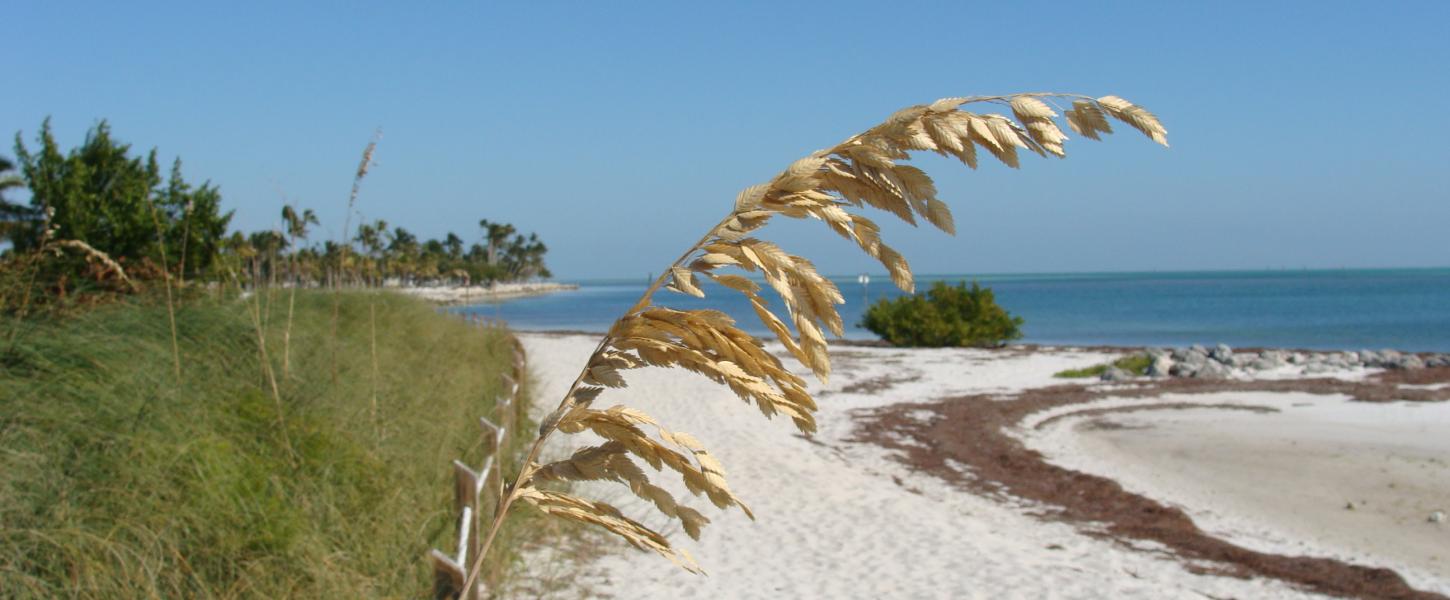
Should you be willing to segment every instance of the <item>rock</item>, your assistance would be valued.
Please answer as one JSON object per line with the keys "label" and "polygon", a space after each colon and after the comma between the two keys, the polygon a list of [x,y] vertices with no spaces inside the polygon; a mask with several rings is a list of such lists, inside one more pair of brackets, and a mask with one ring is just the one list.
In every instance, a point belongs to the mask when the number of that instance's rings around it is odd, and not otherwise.
{"label": "rock", "polygon": [[1213,361],[1207,361],[1198,369],[1193,373],[1192,377],[1203,379],[1223,379],[1229,377],[1230,373],[1228,369],[1221,363]]}
{"label": "rock", "polygon": [[1178,377],[1193,377],[1204,363],[1195,364],[1184,362],[1178,362],[1171,365],[1169,369],[1169,374]]}
{"label": "rock", "polygon": [[1377,352],[1370,350],[1363,350],[1358,353],[1359,357],[1359,362],[1366,367],[1377,367],[1381,366],[1381,357]]}
{"label": "rock", "polygon": [[1345,360],[1351,364],[1358,364],[1362,362],[1360,356],[1358,352],[1350,351],[1342,352],[1342,356],[1346,359]]}
{"label": "rock", "polygon": [[1446,513],[1440,510],[1436,510],[1429,515],[1427,521],[1433,523],[1443,523],[1446,519]]}
{"label": "rock", "polygon": [[1292,353],[1286,359],[1288,363],[1293,364],[1303,364],[1306,360],[1306,356],[1302,353]]}
{"label": "rock", "polygon": [[1282,366],[1292,358],[1292,355],[1283,351],[1275,350],[1266,350],[1261,352],[1258,359],[1251,364],[1255,369],[1263,370],[1277,368]]}
{"label": "rock", "polygon": [[1114,366],[1110,366],[1101,374],[1100,379],[1103,381],[1113,382],[1130,380],[1134,378],[1134,375],[1125,370]]}
{"label": "rock", "polygon": [[1161,355],[1155,357],[1147,369],[1146,374],[1151,377],[1158,378],[1167,377],[1171,375],[1175,363],[1172,359],[1165,355]]}
{"label": "rock", "polygon": [[1426,367],[1443,367],[1450,366],[1450,355],[1444,354],[1439,354],[1431,356],[1425,360]]}
{"label": "rock", "polygon": [[1233,350],[1228,345],[1220,343],[1213,350],[1208,353],[1209,357],[1222,363],[1229,364],[1234,356]]}
{"label": "rock", "polygon": [[1156,359],[1160,357],[1169,357],[1171,353],[1169,349],[1163,348],[1149,348],[1144,351],[1150,357]]}
{"label": "rock", "polygon": [[1388,361],[1386,365],[1388,368],[1405,370],[1412,369],[1420,369],[1425,367],[1424,361],[1417,355],[1410,354],[1401,356],[1392,361]]}
{"label": "rock", "polygon": [[1254,359],[1248,365],[1248,367],[1254,370],[1262,371],[1276,369],[1284,364],[1274,359],[1263,357],[1260,358]]}
{"label": "rock", "polygon": [[1245,353],[1234,354],[1226,364],[1235,368],[1242,368],[1247,367],[1252,363],[1258,359],[1255,356]]}
{"label": "rock", "polygon": [[1197,344],[1191,346],[1188,350],[1191,353],[1200,354],[1208,357],[1209,352],[1204,346]]}

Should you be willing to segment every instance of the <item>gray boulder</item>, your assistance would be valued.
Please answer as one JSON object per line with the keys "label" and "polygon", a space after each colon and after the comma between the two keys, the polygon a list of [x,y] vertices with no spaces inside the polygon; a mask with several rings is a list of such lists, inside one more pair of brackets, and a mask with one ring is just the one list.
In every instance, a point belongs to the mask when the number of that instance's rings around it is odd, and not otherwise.
{"label": "gray boulder", "polygon": [[1167,356],[1161,355],[1155,357],[1147,369],[1146,374],[1151,377],[1158,378],[1167,377],[1171,375],[1175,362]]}
{"label": "gray boulder", "polygon": [[1209,361],[1210,360],[1206,351],[1198,351],[1202,349],[1194,347],[1188,350],[1178,361],[1184,363],[1197,366]]}
{"label": "gray boulder", "polygon": [[1358,353],[1359,357],[1359,361],[1363,366],[1370,367],[1376,367],[1381,366],[1381,358],[1378,352],[1370,350],[1362,350]]}
{"label": "gray boulder", "polygon": [[1221,363],[1214,361],[1207,361],[1190,376],[1201,379],[1223,379],[1229,377],[1231,373],[1228,368]]}
{"label": "gray boulder", "polygon": [[1450,366],[1450,354],[1437,354],[1431,356],[1425,360],[1426,367],[1441,367]]}
{"label": "gray boulder", "polygon": [[1125,370],[1114,366],[1110,366],[1101,374],[1100,379],[1103,381],[1111,382],[1128,381],[1134,378],[1132,374]]}
{"label": "gray boulder", "polygon": [[1234,355],[1232,348],[1225,344],[1219,343],[1213,350],[1209,352],[1209,357],[1222,363],[1226,364],[1230,364]]}
{"label": "gray boulder", "polygon": [[1198,363],[1176,362],[1170,366],[1169,373],[1171,376],[1182,377],[1193,377],[1197,372],[1205,363]]}
{"label": "gray boulder", "polygon": [[1266,350],[1259,353],[1259,362],[1265,362],[1272,365],[1272,369],[1283,365],[1290,360],[1292,354],[1279,350]]}
{"label": "gray boulder", "polygon": [[1426,367],[1423,359],[1416,355],[1409,354],[1400,356],[1392,361],[1387,361],[1386,367],[1393,369],[1420,369]]}
{"label": "gray boulder", "polygon": [[1254,359],[1247,365],[1251,369],[1261,371],[1274,369],[1280,367],[1283,363],[1274,359],[1263,357]]}

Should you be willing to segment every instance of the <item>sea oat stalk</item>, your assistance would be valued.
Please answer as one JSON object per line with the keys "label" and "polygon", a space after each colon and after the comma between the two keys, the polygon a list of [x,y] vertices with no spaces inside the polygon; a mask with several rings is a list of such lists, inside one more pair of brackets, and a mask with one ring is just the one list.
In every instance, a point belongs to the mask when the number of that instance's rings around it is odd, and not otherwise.
{"label": "sea oat stalk", "polygon": [[[804,382],[726,315],[715,310],[678,310],[654,304],[660,288],[703,298],[700,277],[746,296],[760,319],[792,355],[824,382],[830,370],[825,333],[842,336],[845,328],[835,306],[845,302],[839,290],[806,259],[788,253],[775,244],[750,236],[777,216],[818,219],[884,265],[896,285],[909,293],[915,286],[907,261],[880,240],[878,225],[850,210],[870,205],[916,225],[918,217],[951,235],[955,221],[931,180],[922,170],[905,164],[912,151],[932,151],[976,168],[979,148],[1011,167],[1019,166],[1019,150],[1061,157],[1066,136],[1056,123],[1059,109],[1072,130],[1091,140],[1111,131],[1109,118],[1119,120],[1166,146],[1166,131],[1152,113],[1113,95],[1097,98],[1070,94],[1030,93],[1004,96],[949,98],[900,110],[880,125],[799,160],[769,181],[740,192],[731,211],[657,277],[637,302],[606,333],[556,409],[542,421],[539,432],[500,503],[481,549],[477,552],[464,589],[470,589],[510,508],[520,500],[554,516],[601,526],[639,548],[655,551],[686,569],[699,571],[691,557],[659,534],[607,504],[547,489],[542,484],[558,481],[613,480],[624,484],[697,539],[708,519],[652,483],[634,459],[643,460],[658,472],[667,467],[681,476],[687,489],[723,509],[735,506],[753,518],[749,509],[728,487],[721,464],[693,436],[669,430],[643,412],[621,405],[596,410],[592,405],[606,390],[626,387],[623,371],[647,366],[680,367],[719,382],[769,417],[784,414],[805,434],[814,431],[816,406]],[[579,450],[567,459],[544,464],[538,462],[543,445],[555,434],[574,434],[590,430],[606,442]],[[739,273],[718,273],[727,268],[761,275],[786,307],[785,320],[770,310],[758,284]],[[967,112],[961,107],[975,103],[1004,106],[1012,116]]]}

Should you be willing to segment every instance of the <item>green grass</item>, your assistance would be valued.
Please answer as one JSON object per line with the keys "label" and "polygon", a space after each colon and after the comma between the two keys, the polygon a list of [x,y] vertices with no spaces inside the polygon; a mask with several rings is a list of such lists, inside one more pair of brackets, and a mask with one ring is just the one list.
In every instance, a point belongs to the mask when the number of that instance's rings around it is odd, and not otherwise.
{"label": "green grass", "polygon": [[[291,376],[281,380],[282,330],[286,321],[286,292],[277,291],[265,313],[268,352],[276,369],[291,453],[286,448],[270,386],[265,379],[247,301],[192,300],[177,312],[183,379],[178,385],[172,370],[170,334],[165,307],[145,304],[114,305],[63,320],[6,322],[0,341],[0,597],[267,597],[417,597],[428,595],[432,580],[424,552],[454,547],[451,459],[481,463],[478,416],[490,415],[512,352],[504,334],[467,325],[420,302],[389,294],[341,293],[336,345],[331,340],[333,294],[299,293],[291,340]],[[373,418],[369,304],[376,308],[379,373],[376,422]],[[526,419],[526,403],[519,403],[517,419]]]}
{"label": "green grass", "polygon": [[1087,378],[1100,376],[1111,366],[1115,366],[1134,375],[1140,376],[1146,374],[1148,368],[1152,363],[1152,358],[1145,354],[1134,354],[1117,359],[1110,364],[1101,364],[1079,369],[1071,369],[1058,372],[1052,376],[1059,378]]}

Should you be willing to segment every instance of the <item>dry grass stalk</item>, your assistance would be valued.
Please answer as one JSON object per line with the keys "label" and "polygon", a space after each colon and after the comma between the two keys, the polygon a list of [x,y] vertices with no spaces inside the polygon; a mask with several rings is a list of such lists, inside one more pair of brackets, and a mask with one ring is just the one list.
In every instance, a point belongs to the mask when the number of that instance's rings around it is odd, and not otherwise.
{"label": "dry grass stalk", "polygon": [[160,252],[161,265],[170,329],[174,368],[174,375],[179,384],[181,380],[181,368],[175,312],[172,290],[171,279],[166,252],[165,233],[161,225],[155,202],[149,202],[150,212],[157,235],[157,241]]}
{"label": "dry grass stalk", "polygon": [[380,372],[377,353],[376,304],[375,299],[370,299],[369,306],[370,359],[371,365],[371,380],[370,384],[371,394],[371,418],[374,424],[377,444],[382,442],[382,427],[378,407],[378,392]]}
{"label": "dry grass stalk", "polygon": [[[268,384],[277,414],[277,424],[289,456],[295,461],[297,454],[290,440],[290,436],[285,418],[285,408],[280,395],[280,390],[275,373],[267,351],[265,327],[262,320],[262,308],[259,296],[260,290],[255,287],[252,291],[250,316],[254,327],[263,377]],[[236,273],[232,273],[234,280]]]}
{"label": "dry grass stalk", "polygon": [[378,129],[365,148],[353,180],[346,211],[344,227],[339,234],[342,238],[337,241],[340,249],[339,264],[335,266],[338,277],[333,286],[333,309],[329,335],[329,344],[331,355],[332,381],[336,382],[338,377],[337,354],[337,331],[340,307],[340,299],[337,294],[342,283],[342,271],[347,263],[348,251],[351,246],[348,238],[351,226],[351,221],[361,184],[373,165],[373,155],[382,132]]}
{"label": "dry grass stalk", "polygon": [[56,250],[67,249],[79,252],[85,256],[87,260],[97,262],[104,266],[108,272],[114,274],[121,283],[125,284],[127,288],[133,290],[137,289],[136,284],[127,275],[123,268],[107,254],[80,240],[64,239],[62,240],[53,240],[47,244],[47,248]]}
{"label": "dry grass stalk", "polygon": [[[919,218],[948,233],[955,233],[952,215],[925,172],[905,164],[912,151],[932,151],[976,168],[979,149],[1015,168],[1021,151],[1062,156],[1066,136],[1055,121],[1060,110],[1073,131],[1092,140],[1112,131],[1108,118],[1117,119],[1166,146],[1166,130],[1150,112],[1113,95],[1099,98],[1068,94],[1029,93],[1004,96],[949,98],[900,110],[880,125],[799,160],[767,182],[742,190],[729,214],[677,259],[605,335],[555,411],[546,417],[513,485],[508,489],[469,577],[471,583],[510,506],[520,500],[557,517],[598,525],[642,549],[651,550],[692,571],[699,571],[691,557],[658,534],[609,505],[540,488],[548,481],[614,480],[622,483],[697,538],[708,519],[651,483],[635,460],[675,472],[693,495],[704,496],[720,509],[735,507],[752,514],[728,486],[723,466],[693,436],[668,430],[648,415],[621,405],[596,410],[594,403],[606,390],[626,387],[625,371],[647,366],[682,367],[720,383],[767,416],[785,415],[803,432],[813,432],[815,404],[802,381],[725,314],[710,310],[676,310],[653,304],[659,288],[704,297],[698,278],[707,278],[747,297],[759,317],[791,354],[824,382],[830,370],[825,334],[843,335],[843,323],[834,306],[845,302],[839,290],[806,259],[751,235],[775,217],[816,218],[884,265],[897,286],[910,293],[915,285],[905,258],[881,241],[876,223],[850,210],[870,206],[890,213],[915,226]],[[556,463],[539,464],[540,448],[554,433],[571,434],[588,430],[607,440]],[[739,274],[718,273],[727,267],[761,275],[787,308],[784,318],[771,311],[757,283]],[[974,103],[1004,106],[1011,115],[972,113],[961,108]]]}

